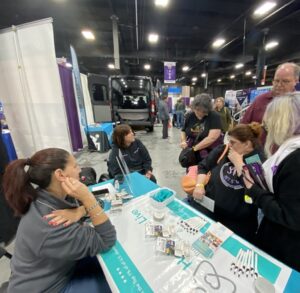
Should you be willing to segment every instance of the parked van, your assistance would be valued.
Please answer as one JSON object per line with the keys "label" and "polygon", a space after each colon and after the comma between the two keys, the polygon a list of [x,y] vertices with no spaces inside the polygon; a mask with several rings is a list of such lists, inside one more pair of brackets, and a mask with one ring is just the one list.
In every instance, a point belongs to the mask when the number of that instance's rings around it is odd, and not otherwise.
{"label": "parked van", "polygon": [[123,123],[126,123],[132,126],[141,126],[145,128],[149,131],[153,131],[154,124],[156,116],[155,94],[151,78],[143,76],[112,76],[108,77],[92,74],[88,74],[88,84],[92,103],[94,118],[95,122],[111,121]]}

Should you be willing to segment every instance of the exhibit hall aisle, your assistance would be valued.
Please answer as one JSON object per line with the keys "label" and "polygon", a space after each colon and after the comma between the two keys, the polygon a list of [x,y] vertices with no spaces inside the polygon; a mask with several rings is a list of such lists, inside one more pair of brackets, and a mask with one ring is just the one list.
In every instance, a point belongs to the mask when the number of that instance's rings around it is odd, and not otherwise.
{"label": "exhibit hall aisle", "polygon": [[[156,125],[153,133],[148,133],[145,131],[136,131],[136,137],[142,141],[148,149],[153,161],[152,165],[154,170],[153,172],[157,179],[160,186],[166,186],[173,189],[177,193],[177,197],[182,197],[184,194],[180,186],[180,178],[185,174],[185,170],[179,165],[178,158],[180,151],[179,145],[180,139],[180,130],[175,128],[169,129],[169,139],[162,139],[162,124]],[[103,153],[91,152],[84,150],[75,155],[81,167],[90,166],[96,169],[98,178],[101,173],[107,172],[107,166],[105,161],[108,157],[109,152]],[[1,288],[3,283],[8,281],[10,274],[10,261],[5,257],[0,258],[0,293],[4,292]],[[13,254],[14,242],[8,248],[9,252]]]}
{"label": "exhibit hall aisle", "polygon": [[[160,124],[155,126],[154,131],[149,133],[143,130],[134,132],[136,133],[136,138],[140,139],[147,148],[151,156],[152,160],[153,172],[160,186],[166,186],[175,190],[178,197],[182,197],[184,194],[180,186],[180,179],[185,173],[185,169],[181,167],[178,161],[179,154],[181,150],[179,146],[180,140],[180,129],[174,128],[173,127],[169,129],[169,139],[162,139],[162,124]],[[90,152],[81,152],[76,155],[78,162],[81,167],[88,166],[95,168],[98,178],[101,173],[107,172],[107,166],[105,161],[108,157],[109,152],[104,153]]]}

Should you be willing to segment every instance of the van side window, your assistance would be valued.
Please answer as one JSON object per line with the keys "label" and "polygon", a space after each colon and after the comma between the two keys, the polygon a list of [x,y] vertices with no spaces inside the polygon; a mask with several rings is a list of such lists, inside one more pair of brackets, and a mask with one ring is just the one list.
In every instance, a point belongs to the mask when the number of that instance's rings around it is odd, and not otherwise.
{"label": "van side window", "polygon": [[107,96],[107,90],[106,86],[99,84],[94,83],[92,86],[92,90],[93,100],[98,102],[102,102],[107,101],[108,97]]}

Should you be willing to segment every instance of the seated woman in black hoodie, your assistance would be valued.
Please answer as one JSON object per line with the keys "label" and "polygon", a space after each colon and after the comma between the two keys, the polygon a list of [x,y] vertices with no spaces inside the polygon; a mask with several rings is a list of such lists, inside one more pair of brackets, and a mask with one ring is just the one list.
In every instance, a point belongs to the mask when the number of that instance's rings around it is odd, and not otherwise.
{"label": "seated woman in black hoodie", "polygon": [[114,130],[113,135],[113,143],[112,150],[110,153],[108,161],[108,171],[110,176],[115,178],[118,175],[122,175],[122,172],[120,168],[118,163],[117,158],[123,158],[130,172],[136,171],[146,176],[147,178],[156,183],[156,179],[152,173],[152,160],[147,149],[141,141],[135,138],[134,134],[130,126],[125,124],[116,126]]}
{"label": "seated woman in black hoodie", "polygon": [[[224,150],[225,146],[223,145],[216,148],[203,160],[198,164],[198,174],[196,187],[193,193],[193,197],[197,202],[192,203],[196,208],[216,221],[220,222],[237,234],[249,241],[253,241],[254,236],[257,228],[257,208],[244,202],[245,189],[243,182],[240,177],[242,173],[242,167],[247,160],[263,161],[263,157],[259,151],[259,138],[262,130],[259,123],[254,122],[250,124],[242,124],[238,125],[229,131],[229,151],[218,164],[217,162]],[[205,195],[215,201],[213,213],[201,205],[201,201]],[[211,176],[207,185],[204,185],[206,179],[206,175],[210,170]]]}

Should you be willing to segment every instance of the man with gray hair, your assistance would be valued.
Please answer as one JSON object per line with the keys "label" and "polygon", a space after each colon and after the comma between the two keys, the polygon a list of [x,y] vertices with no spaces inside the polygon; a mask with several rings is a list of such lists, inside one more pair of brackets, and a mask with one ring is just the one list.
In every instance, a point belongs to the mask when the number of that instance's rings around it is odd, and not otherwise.
{"label": "man with gray hair", "polygon": [[254,101],[246,111],[241,121],[241,122],[246,124],[250,123],[254,121],[257,122],[262,123],[262,119],[266,109],[267,105],[276,97],[281,96],[287,93],[295,91],[295,87],[299,80],[300,68],[297,64],[289,62],[290,63],[284,63],[278,66],[275,72],[273,83],[273,87],[271,91],[260,95],[256,97]]}
{"label": "man with gray hair", "polygon": [[181,134],[181,142],[180,146],[183,150],[187,147],[192,147],[195,152],[196,156],[199,161],[206,156],[214,146],[214,143],[218,140],[221,135],[221,119],[219,114],[213,110],[211,98],[208,94],[200,94],[195,97],[192,103],[192,111],[186,118]]}

